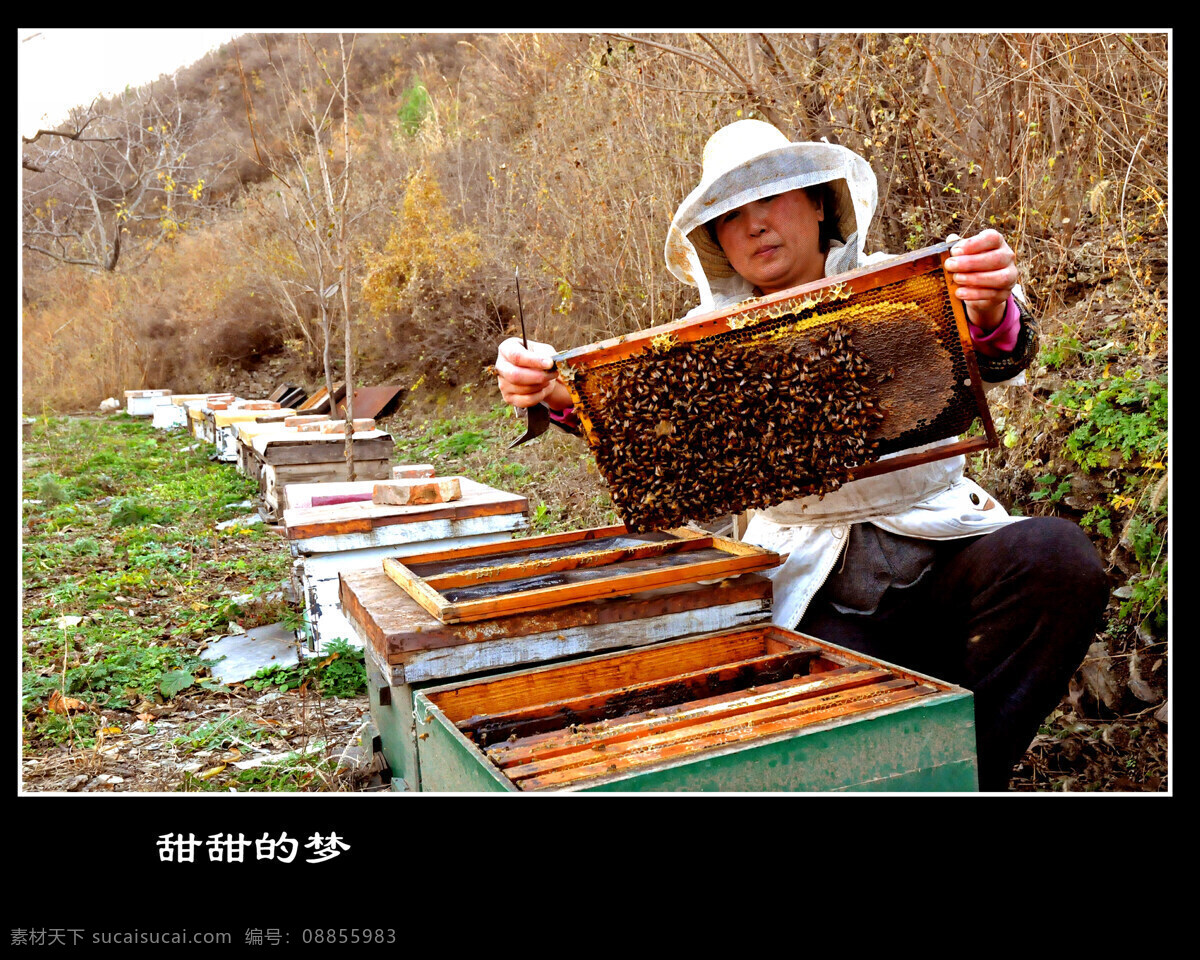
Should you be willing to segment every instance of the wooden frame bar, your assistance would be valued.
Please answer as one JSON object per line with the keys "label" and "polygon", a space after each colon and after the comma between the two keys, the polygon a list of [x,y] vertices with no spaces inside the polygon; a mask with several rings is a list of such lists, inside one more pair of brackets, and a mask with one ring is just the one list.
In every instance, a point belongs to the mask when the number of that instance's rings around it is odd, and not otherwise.
{"label": "wooden frame bar", "polygon": [[[677,584],[727,577],[777,566],[783,559],[777,554],[743,543],[682,528],[657,534],[671,539],[614,549],[585,550],[552,558],[531,559],[529,555],[548,545],[540,538],[516,541],[493,548],[483,547],[471,551],[470,558],[480,561],[473,569],[437,572],[422,577],[422,568],[441,560],[464,560],[463,554],[448,556],[444,553],[383,560],[384,572],[419,604],[444,623],[475,621],[520,612],[528,612]],[[613,568],[613,575],[550,585],[531,585],[497,596],[456,600],[445,593],[456,588],[511,583],[571,570]],[[715,559],[702,559],[654,568],[654,560],[702,550],[716,550],[723,555]],[[594,531],[584,531],[576,537],[555,536],[555,545],[595,541]]]}

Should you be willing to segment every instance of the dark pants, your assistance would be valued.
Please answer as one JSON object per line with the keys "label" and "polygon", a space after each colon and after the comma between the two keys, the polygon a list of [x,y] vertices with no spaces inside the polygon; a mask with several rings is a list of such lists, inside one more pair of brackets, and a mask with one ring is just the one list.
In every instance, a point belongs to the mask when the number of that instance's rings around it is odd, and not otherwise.
{"label": "dark pants", "polygon": [[816,595],[798,631],[967,688],[974,694],[980,790],[1005,791],[1014,766],[1026,752],[1041,723],[1060,701],[1094,637],[1107,602],[1108,584],[1102,561],[1086,534],[1073,522],[1045,516],[1014,523],[986,536],[941,542],[933,568],[916,584],[902,590],[890,589],[873,615],[841,614],[828,603],[825,587]]}

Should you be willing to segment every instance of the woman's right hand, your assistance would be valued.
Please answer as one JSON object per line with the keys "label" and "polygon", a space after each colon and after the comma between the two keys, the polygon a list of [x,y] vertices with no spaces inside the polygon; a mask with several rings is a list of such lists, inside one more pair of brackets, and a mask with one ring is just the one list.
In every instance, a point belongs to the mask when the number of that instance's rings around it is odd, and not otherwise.
{"label": "woman's right hand", "polygon": [[527,349],[519,338],[508,338],[499,345],[495,368],[501,393],[506,402],[516,407],[528,408],[544,400],[552,409],[560,410],[571,405],[572,401],[568,389],[557,379],[551,360],[558,351],[551,345],[529,340]]}

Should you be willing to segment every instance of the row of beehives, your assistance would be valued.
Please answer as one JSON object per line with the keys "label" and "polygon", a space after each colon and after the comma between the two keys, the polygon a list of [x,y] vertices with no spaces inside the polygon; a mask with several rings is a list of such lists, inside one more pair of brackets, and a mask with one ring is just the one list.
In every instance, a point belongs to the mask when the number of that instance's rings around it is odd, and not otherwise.
{"label": "row of beehives", "polygon": [[361,647],[362,639],[341,614],[339,592],[341,571],[380,566],[383,558],[401,556],[435,546],[448,548],[501,541],[528,526],[528,500],[463,478],[453,478],[455,491],[431,503],[375,503],[377,487],[391,488],[378,499],[398,500],[394,488],[402,481],[435,477],[432,465],[392,465],[394,442],[371,418],[356,418],[353,423],[353,473],[345,457],[345,420],[330,417],[327,391],[321,389],[309,400],[290,408],[275,400],[251,400],[228,394],[176,394],[163,390],[126,391],[129,414],[152,417],[155,428],[183,429],[215,448],[213,458],[229,463],[257,482],[262,518],[280,525],[293,560],[291,590],[305,605],[307,636],[303,638],[307,652],[319,653],[337,638]]}

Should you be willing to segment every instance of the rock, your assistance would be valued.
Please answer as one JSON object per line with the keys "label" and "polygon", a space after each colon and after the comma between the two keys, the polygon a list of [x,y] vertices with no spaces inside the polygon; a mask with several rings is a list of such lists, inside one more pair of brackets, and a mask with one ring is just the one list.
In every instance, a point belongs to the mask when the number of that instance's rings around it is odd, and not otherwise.
{"label": "rock", "polygon": [[432,479],[405,479],[379,482],[374,485],[372,499],[375,504],[400,505],[427,504],[452,501],[461,498],[461,488],[457,477]]}
{"label": "rock", "polygon": [[1128,658],[1129,676],[1128,686],[1132,693],[1140,700],[1146,703],[1158,703],[1166,691],[1160,686],[1154,683],[1153,670],[1154,661],[1158,657],[1148,657],[1137,652],[1133,652]]}
{"label": "rock", "polygon": [[1106,645],[1103,641],[1095,641],[1089,647],[1083,664],[1080,669],[1087,692],[1111,710],[1117,710],[1121,699],[1121,690],[1120,685],[1113,671],[1113,662]]}
{"label": "rock", "polygon": [[220,522],[215,525],[215,529],[220,530],[227,529],[234,526],[245,527],[264,522],[261,516],[257,514],[247,516],[237,517],[227,521]]}

